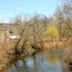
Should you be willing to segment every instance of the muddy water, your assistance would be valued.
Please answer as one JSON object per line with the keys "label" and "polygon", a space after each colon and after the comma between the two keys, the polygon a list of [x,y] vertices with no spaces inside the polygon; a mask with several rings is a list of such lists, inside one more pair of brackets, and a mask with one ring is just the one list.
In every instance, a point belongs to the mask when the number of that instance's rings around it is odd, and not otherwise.
{"label": "muddy water", "polygon": [[[34,56],[30,56],[25,59],[18,59],[11,67],[10,66],[6,72],[63,72],[63,65],[62,54],[63,56],[62,52],[57,52],[53,54],[52,52],[49,56],[49,54],[47,55],[43,55],[43,53],[40,53]],[[47,54],[47,53],[46,52],[46,54]]]}

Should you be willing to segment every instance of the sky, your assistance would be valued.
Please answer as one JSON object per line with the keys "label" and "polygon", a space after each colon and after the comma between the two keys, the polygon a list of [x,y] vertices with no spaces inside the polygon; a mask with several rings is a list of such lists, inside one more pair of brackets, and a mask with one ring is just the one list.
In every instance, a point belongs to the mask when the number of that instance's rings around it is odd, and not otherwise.
{"label": "sky", "polygon": [[8,22],[13,18],[18,15],[24,16],[29,15],[31,15],[35,13],[40,14],[46,15],[47,16],[51,16],[55,11],[57,7],[58,3],[59,0],[0,0],[0,22]]}

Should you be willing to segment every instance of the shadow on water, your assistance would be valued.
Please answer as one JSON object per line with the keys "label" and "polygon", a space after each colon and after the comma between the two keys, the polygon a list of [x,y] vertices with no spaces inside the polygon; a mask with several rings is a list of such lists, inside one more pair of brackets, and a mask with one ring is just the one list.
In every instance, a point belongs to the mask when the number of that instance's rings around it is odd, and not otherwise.
{"label": "shadow on water", "polygon": [[24,59],[19,59],[5,72],[63,72],[63,69],[62,64],[63,64],[62,60],[59,59],[59,54],[58,56],[56,55],[52,56],[54,55],[51,56],[51,55],[47,57],[46,57],[41,54],[36,54],[38,55],[28,57]]}

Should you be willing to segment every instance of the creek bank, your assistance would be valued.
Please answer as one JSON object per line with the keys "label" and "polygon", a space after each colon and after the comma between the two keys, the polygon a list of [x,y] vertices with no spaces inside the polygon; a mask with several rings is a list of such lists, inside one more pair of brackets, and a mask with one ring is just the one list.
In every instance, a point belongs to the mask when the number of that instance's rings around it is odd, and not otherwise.
{"label": "creek bank", "polygon": [[[41,50],[40,48],[34,47],[33,45],[32,48],[28,49],[28,50],[26,50],[26,54],[25,51],[19,51],[19,52],[15,53],[14,49],[15,50],[14,47],[12,46],[12,43],[11,44],[8,43],[8,44],[6,44],[7,47],[4,47],[4,48],[0,48],[0,52],[1,54],[0,54],[0,72],[2,72],[2,70],[4,70],[8,63],[10,63],[10,61],[12,61],[12,59],[14,59],[16,56],[19,56],[20,57],[20,56],[26,57],[30,55],[34,55],[39,52],[44,50]],[[44,42],[44,47],[45,48],[44,51],[46,50],[47,51],[47,54],[49,50],[52,50],[53,51],[53,50],[57,50],[57,48],[59,46],[60,49],[63,49],[65,53],[65,57],[69,57],[72,56],[72,54],[71,54],[72,52],[70,52],[72,49],[71,47],[72,47],[71,41],[63,41],[63,42],[59,42],[59,45],[56,42],[50,42],[50,44],[46,42],[46,43]],[[67,48],[68,50],[66,50],[65,46],[69,48]],[[64,59],[65,62],[66,58]],[[66,46],[68,44],[68,46]],[[4,44],[3,46],[5,46]],[[67,53],[67,51],[69,52]],[[70,67],[71,65],[69,66]],[[63,44],[65,44],[63,45]],[[64,46],[64,45],[66,45]],[[64,49],[63,48],[64,47]],[[6,48],[4,49],[4,48]],[[3,49],[1,50],[1,49]],[[52,49],[54,49],[52,50]],[[21,53],[21,52],[23,52]],[[68,54],[68,53],[70,53]],[[67,55],[69,55],[67,56]],[[70,63],[71,64],[71,62]],[[68,43],[67,42],[68,42]],[[67,43],[67,44],[66,43]],[[58,46],[57,45],[58,45]],[[71,45],[71,46],[70,46]],[[9,46],[9,47],[8,46]],[[72,59],[71,59],[72,60]],[[67,64],[67,63],[66,63]],[[68,64],[69,65],[69,64]]]}
{"label": "creek bank", "polygon": [[[31,53],[26,53],[24,51],[19,51],[17,50],[17,51],[14,51],[15,49],[11,49],[7,51],[7,52],[5,51],[6,53],[3,55],[2,60],[0,65],[0,72],[5,72],[6,69],[8,68],[8,65],[12,64],[13,63],[19,58],[24,58],[31,55],[33,56],[39,52],[41,51],[39,48],[36,48],[35,50],[31,51]],[[4,55],[5,55],[5,58],[4,58]],[[3,60],[5,60],[3,61]],[[5,62],[4,62],[5,61]]]}

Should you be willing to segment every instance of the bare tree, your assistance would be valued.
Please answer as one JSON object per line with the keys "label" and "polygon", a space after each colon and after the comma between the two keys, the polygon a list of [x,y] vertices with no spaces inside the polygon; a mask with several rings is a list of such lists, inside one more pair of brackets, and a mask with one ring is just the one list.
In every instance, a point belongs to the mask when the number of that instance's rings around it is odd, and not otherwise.
{"label": "bare tree", "polygon": [[[29,52],[29,49],[31,53],[32,49],[36,50],[36,52],[42,50],[43,50],[43,42],[44,34],[43,34],[46,27],[47,27],[47,23],[48,21],[47,17],[38,15],[34,15],[33,17],[26,21],[25,20],[23,21],[21,20],[21,16],[20,18],[16,18],[15,21],[16,26],[17,24],[17,29],[18,33],[20,36],[20,38],[16,41],[15,48],[15,52],[20,54],[21,51],[22,52],[27,51],[29,54],[28,50]],[[19,52],[19,51],[20,51],[20,52]]]}
{"label": "bare tree", "polygon": [[62,37],[68,37],[66,38],[72,37],[72,0],[62,0],[63,4],[61,7],[58,7],[55,15],[56,15],[56,18],[59,30]]}

